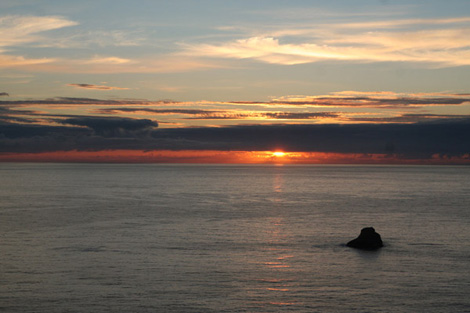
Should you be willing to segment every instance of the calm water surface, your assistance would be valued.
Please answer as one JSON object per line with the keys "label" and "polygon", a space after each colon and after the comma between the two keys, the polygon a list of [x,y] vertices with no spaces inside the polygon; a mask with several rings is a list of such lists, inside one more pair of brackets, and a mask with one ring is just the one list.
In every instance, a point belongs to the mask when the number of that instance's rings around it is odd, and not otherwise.
{"label": "calm water surface", "polygon": [[[275,166],[56,164],[3,164],[0,169],[0,311],[7,312],[470,312],[470,167],[420,166]],[[361,252],[343,245],[358,235],[364,226],[373,226],[382,236],[386,247],[377,252]]]}

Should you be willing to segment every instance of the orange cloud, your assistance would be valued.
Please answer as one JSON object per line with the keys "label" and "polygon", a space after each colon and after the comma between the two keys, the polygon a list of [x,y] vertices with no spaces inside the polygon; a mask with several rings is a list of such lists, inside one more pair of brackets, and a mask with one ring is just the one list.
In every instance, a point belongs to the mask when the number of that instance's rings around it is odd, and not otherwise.
{"label": "orange cloud", "polygon": [[123,113],[128,114],[151,115],[190,115],[191,117],[183,118],[190,120],[301,120],[324,119],[330,119],[339,117],[339,114],[330,112],[263,112],[232,110],[214,110],[192,109],[163,109],[141,108],[106,108],[102,109],[96,110],[97,113],[106,114],[116,114]]}
{"label": "orange cloud", "polygon": [[84,64],[106,64],[117,65],[124,64],[135,63],[131,60],[118,57],[95,57],[89,60],[83,61]]}

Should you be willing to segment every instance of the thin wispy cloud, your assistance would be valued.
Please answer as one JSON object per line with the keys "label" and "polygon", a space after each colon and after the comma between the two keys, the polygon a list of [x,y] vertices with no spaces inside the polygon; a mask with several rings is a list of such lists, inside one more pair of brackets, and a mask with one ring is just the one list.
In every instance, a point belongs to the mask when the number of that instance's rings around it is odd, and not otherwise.
{"label": "thin wispy cloud", "polygon": [[247,101],[241,102],[232,102],[237,104],[248,105],[254,104],[265,105],[309,106],[316,107],[347,107],[384,108],[393,109],[407,107],[407,108],[437,106],[456,106],[470,103],[470,98],[468,95],[447,93],[418,93],[414,94],[398,93],[388,91],[370,92],[348,91],[343,91],[326,95],[312,96],[286,96],[274,98],[270,101],[266,102],[251,102]]}
{"label": "thin wispy cloud", "polygon": [[95,46],[102,48],[109,46],[131,47],[138,46],[144,41],[143,37],[131,31],[112,30],[106,31],[89,31],[85,33],[71,35],[67,37],[59,38],[47,37],[44,32],[79,25],[79,24],[64,17],[56,16],[26,16],[8,15],[0,18],[0,68],[27,68],[32,71],[42,72],[63,73],[63,72],[92,74],[97,73],[163,73],[186,72],[198,70],[228,67],[220,62],[215,62],[193,57],[183,57],[170,53],[163,55],[159,53],[148,53],[144,56],[135,57],[131,59],[116,55],[94,55],[87,58],[71,58],[64,56],[51,57],[47,56],[41,57],[27,57],[10,52],[14,48],[27,46],[31,48],[85,48]]}
{"label": "thin wispy cloud", "polygon": [[51,63],[55,61],[57,59],[51,58],[26,58],[22,56],[19,56],[3,54],[1,53],[5,51],[0,49],[0,68],[26,67],[29,66],[38,66],[47,63]]}
{"label": "thin wispy cloud", "polygon": [[54,106],[59,106],[63,105],[68,106],[86,106],[101,105],[105,106],[109,105],[118,106],[132,106],[136,105],[140,106],[147,105],[161,105],[178,104],[181,102],[169,100],[157,100],[135,99],[101,99],[78,97],[52,97],[45,99],[14,100],[0,100],[0,107],[3,106],[15,107],[16,106],[31,106],[35,105]]}
{"label": "thin wispy cloud", "polygon": [[179,114],[188,115],[194,115],[215,114],[221,114],[226,111],[213,110],[191,109],[180,109],[176,108],[170,109],[164,109],[142,108],[129,108],[125,107],[121,108],[114,107],[110,108],[101,109],[97,110],[98,113],[103,114],[133,113],[155,115]]}
{"label": "thin wispy cloud", "polygon": [[229,65],[219,61],[212,61],[191,57],[183,58],[171,55],[129,59],[115,56],[108,56],[94,57],[83,59],[70,59],[66,58],[46,59],[32,60],[36,62],[29,67],[30,71],[57,73],[67,72],[68,73],[87,74],[144,73],[177,73],[197,71],[224,68],[229,68]]}
{"label": "thin wispy cloud", "polygon": [[[422,20],[400,20],[385,22],[355,23],[345,23],[313,25],[309,29],[301,28],[285,29],[264,34],[217,44],[196,44],[183,46],[188,54],[216,58],[243,59],[252,59],[266,63],[286,65],[302,64],[323,61],[378,62],[412,62],[432,65],[441,67],[470,65],[470,18],[466,18]],[[434,26],[430,28],[421,28],[428,25]],[[413,28],[403,28],[403,26],[413,26]]]}
{"label": "thin wispy cloud", "polygon": [[85,64],[102,64],[119,65],[123,64],[136,63],[130,59],[113,56],[96,56],[92,58],[87,60],[85,60],[81,61]]}
{"label": "thin wispy cloud", "polygon": [[114,30],[110,30],[106,31],[102,30],[91,30],[89,31],[78,31],[72,34],[68,34],[67,36],[53,38],[46,43],[39,45],[45,47],[52,47],[68,49],[75,48],[82,48],[87,47],[91,48],[96,47],[100,48],[109,47],[135,47],[144,44],[146,40],[144,35],[136,31]]}
{"label": "thin wispy cloud", "polygon": [[398,116],[388,117],[356,117],[348,118],[349,121],[359,122],[378,123],[401,123],[399,124],[408,123],[426,122],[433,121],[442,121],[446,119],[451,120],[466,120],[470,119],[470,114],[466,115],[456,115],[434,114],[403,114]]}
{"label": "thin wispy cloud", "polygon": [[24,16],[10,15],[6,16],[0,17],[0,32],[2,35],[0,38],[0,46],[16,46],[22,44],[41,41],[45,39],[37,33],[61,28],[78,25],[78,23],[63,17],[57,16]]}
{"label": "thin wispy cloud", "polygon": [[79,84],[67,84],[67,86],[73,87],[81,89],[85,89],[104,90],[128,90],[129,88],[120,87],[101,85],[97,85],[91,84],[81,83]]}
{"label": "thin wispy cloud", "polygon": [[44,37],[40,36],[38,33],[70,26],[78,25],[78,23],[59,16],[24,16],[10,15],[1,17],[0,18],[0,68],[19,67],[30,66],[54,62],[57,59],[48,57],[38,58],[29,58],[19,55],[11,54],[8,49],[13,46],[19,46],[33,43],[43,41]]}
{"label": "thin wispy cloud", "polygon": [[[125,106],[166,106],[170,105],[187,106],[245,106],[274,107],[278,106],[301,107],[333,107],[342,108],[346,107],[385,108],[394,109],[403,108],[421,108],[437,106],[458,106],[470,104],[470,94],[462,93],[399,93],[388,91],[373,91],[369,92],[357,91],[342,91],[323,95],[309,96],[305,95],[274,97],[269,101],[185,101],[167,100],[129,99],[104,99],[69,97],[59,97],[43,99],[17,100],[0,100],[0,106],[19,106],[39,104],[52,105],[110,105],[123,107],[108,109],[113,110],[150,112],[159,113],[157,112],[167,113],[177,109],[166,110],[143,108],[136,108],[126,109]],[[69,86],[78,88],[108,90],[124,88],[103,85],[83,84],[69,84]],[[185,113],[194,113],[198,114],[205,111],[198,109],[185,109],[174,112]],[[209,113],[221,113],[218,109]]]}
{"label": "thin wispy cloud", "polygon": [[[30,16],[8,16],[0,18],[0,32],[7,35],[0,39],[0,67],[15,67],[28,66],[30,70],[49,72],[96,73],[173,73],[236,67],[241,66],[220,61],[224,59],[249,59],[270,64],[293,65],[327,61],[356,62],[408,62],[435,67],[464,66],[470,65],[470,17],[434,19],[409,19],[382,21],[359,22],[315,23],[309,26],[301,25],[263,31],[263,27],[253,35],[247,34],[246,38],[216,43],[181,43],[178,50],[164,54],[157,53],[152,57],[148,53],[144,56],[140,55],[130,58],[117,55],[97,55],[86,58],[49,57],[33,58],[10,54],[5,48],[35,43],[45,47],[54,46],[53,39],[42,36],[41,32],[77,25],[79,24],[63,17],[51,16],[40,17]],[[100,47],[113,46],[137,46],[145,41],[139,36],[134,38],[125,31],[111,30],[94,32],[99,34],[94,44]],[[78,47],[85,48],[93,43],[89,40],[79,40],[76,34],[67,39]],[[56,47],[70,48],[74,45],[64,43],[60,46]]]}
{"label": "thin wispy cloud", "polygon": [[389,20],[374,21],[360,22],[354,22],[339,24],[338,27],[343,28],[356,28],[377,29],[384,28],[386,29],[401,28],[418,25],[419,26],[447,25],[452,24],[462,24],[464,25],[470,22],[470,17],[457,17],[455,18],[427,19],[411,19]]}
{"label": "thin wispy cloud", "polygon": [[215,120],[281,120],[309,120],[318,119],[335,118],[339,116],[338,114],[329,112],[245,112],[224,112],[222,113],[205,113],[190,117],[188,119]]}
{"label": "thin wispy cloud", "polygon": [[250,111],[228,110],[223,111],[219,110],[184,109],[161,109],[139,108],[107,108],[103,109],[97,110],[98,113],[105,114],[133,113],[147,115],[190,115],[184,119],[201,120],[259,120],[263,119],[282,120],[306,120],[311,119],[334,118],[339,116],[338,114],[330,112],[258,112]]}

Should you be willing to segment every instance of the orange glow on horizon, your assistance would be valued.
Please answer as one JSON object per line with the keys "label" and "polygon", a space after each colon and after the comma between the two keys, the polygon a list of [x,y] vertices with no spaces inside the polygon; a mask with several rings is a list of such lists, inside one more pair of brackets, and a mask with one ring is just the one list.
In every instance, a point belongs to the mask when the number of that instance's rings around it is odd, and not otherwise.
{"label": "orange glow on horizon", "polygon": [[277,152],[273,152],[273,156],[278,157],[283,157],[287,154],[285,152],[279,151],[275,151]]}
{"label": "orange glow on horizon", "polygon": [[470,165],[470,155],[465,155],[458,157],[448,157],[436,155],[429,159],[404,159],[396,155],[376,154],[335,153],[315,152],[293,152],[271,151],[227,151],[205,150],[183,150],[179,151],[165,150],[153,150],[149,151],[139,150],[118,150],[84,151],[71,150],[67,151],[44,152],[38,153],[0,153],[0,162],[77,162],[100,163],[200,163],[207,164],[211,163],[218,164],[418,164],[461,164]]}

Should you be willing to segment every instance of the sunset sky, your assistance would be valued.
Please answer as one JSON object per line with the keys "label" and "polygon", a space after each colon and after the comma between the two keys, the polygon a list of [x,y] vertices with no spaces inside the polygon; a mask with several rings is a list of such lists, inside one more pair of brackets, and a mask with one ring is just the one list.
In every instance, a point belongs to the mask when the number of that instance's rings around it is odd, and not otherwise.
{"label": "sunset sky", "polygon": [[318,1],[243,0],[211,1],[59,1],[1,0],[0,5],[0,161],[252,163],[365,163],[470,164],[470,11],[470,1],[455,0],[445,1],[346,0]]}

